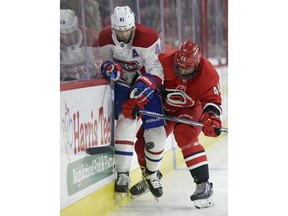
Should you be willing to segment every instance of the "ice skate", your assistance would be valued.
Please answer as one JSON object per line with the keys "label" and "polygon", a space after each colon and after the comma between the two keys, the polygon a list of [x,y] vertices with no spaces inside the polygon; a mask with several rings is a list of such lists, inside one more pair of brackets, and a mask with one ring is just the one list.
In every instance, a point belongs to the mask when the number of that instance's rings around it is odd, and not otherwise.
{"label": "ice skate", "polygon": [[149,189],[156,200],[159,201],[159,196],[160,198],[163,194],[163,191],[162,186],[160,182],[159,176],[156,174],[159,172],[153,172],[155,173],[148,175],[150,174],[145,173],[145,175],[142,175],[142,177],[146,184],[149,188]]}
{"label": "ice skate", "polygon": [[[131,195],[130,198],[133,199],[145,194],[150,191],[147,185],[144,180],[141,180],[133,186],[131,187],[130,192]],[[161,180],[162,176],[162,174],[159,170],[157,173],[159,180]],[[143,175],[146,175],[144,172]]]}
{"label": "ice skate", "polygon": [[213,184],[208,182],[204,182],[200,184],[197,184],[195,192],[191,195],[190,199],[194,202],[195,207],[198,209],[202,208],[206,208],[214,205],[214,202],[212,198],[213,192]]}
{"label": "ice skate", "polygon": [[115,187],[115,191],[119,196],[120,194],[121,199],[123,200],[125,195],[128,191],[130,180],[129,176],[129,172],[117,172],[117,178],[115,184],[116,182]]}

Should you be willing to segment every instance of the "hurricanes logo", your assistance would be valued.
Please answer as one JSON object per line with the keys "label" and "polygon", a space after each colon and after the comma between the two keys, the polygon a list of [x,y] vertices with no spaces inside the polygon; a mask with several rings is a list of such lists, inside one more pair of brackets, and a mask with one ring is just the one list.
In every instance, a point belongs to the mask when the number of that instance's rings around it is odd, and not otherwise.
{"label": "hurricanes logo", "polygon": [[176,89],[166,89],[167,95],[165,100],[167,104],[168,104],[173,107],[190,107],[194,105],[195,101],[190,97],[183,91]]}

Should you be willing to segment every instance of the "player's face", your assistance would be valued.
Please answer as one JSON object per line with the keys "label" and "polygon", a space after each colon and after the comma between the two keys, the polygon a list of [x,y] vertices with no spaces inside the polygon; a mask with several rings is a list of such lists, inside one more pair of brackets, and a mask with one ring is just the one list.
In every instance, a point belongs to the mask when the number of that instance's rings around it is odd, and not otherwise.
{"label": "player's face", "polygon": [[180,77],[185,79],[189,79],[195,76],[197,72],[198,68],[199,62],[198,62],[195,67],[185,68],[181,67],[178,65],[174,64],[174,68],[176,75]]}
{"label": "player's face", "polygon": [[195,68],[183,69],[185,68],[179,68],[178,70],[181,75],[187,75],[192,73],[193,72]]}
{"label": "player's face", "polygon": [[183,68],[179,67],[180,66],[175,66],[175,70],[176,69],[178,74],[186,76],[184,75],[188,75],[194,72],[195,70],[194,66],[193,68],[185,68],[187,69]]}
{"label": "player's face", "polygon": [[70,46],[76,44],[78,40],[78,33],[79,32],[75,31],[74,32],[67,34],[60,33],[60,40],[61,44],[63,44],[67,46]]}
{"label": "player's face", "polygon": [[130,39],[131,41],[132,35],[134,30],[132,29],[130,29],[125,31],[115,30],[117,38],[118,41],[121,42],[125,43],[125,44],[129,43]]}

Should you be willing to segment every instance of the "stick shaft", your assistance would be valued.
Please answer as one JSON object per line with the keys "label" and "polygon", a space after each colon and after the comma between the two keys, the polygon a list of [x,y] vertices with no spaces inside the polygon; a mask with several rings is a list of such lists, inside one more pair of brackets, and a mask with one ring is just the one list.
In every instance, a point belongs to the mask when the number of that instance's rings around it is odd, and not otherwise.
{"label": "stick shaft", "polygon": [[[189,120],[181,118],[174,117],[161,114],[144,110],[139,110],[138,112],[141,114],[149,116],[156,117],[167,120],[173,121],[190,125],[195,126],[203,127],[203,125],[202,123]],[[228,133],[228,128],[220,128],[220,131]]]}
{"label": "stick shaft", "polygon": [[115,135],[115,81],[116,80],[112,79],[110,81],[110,92],[111,90],[110,99],[110,129],[111,129],[110,133],[111,141],[109,146],[97,147],[86,148],[86,153],[90,155],[100,154],[112,151],[114,151]]}

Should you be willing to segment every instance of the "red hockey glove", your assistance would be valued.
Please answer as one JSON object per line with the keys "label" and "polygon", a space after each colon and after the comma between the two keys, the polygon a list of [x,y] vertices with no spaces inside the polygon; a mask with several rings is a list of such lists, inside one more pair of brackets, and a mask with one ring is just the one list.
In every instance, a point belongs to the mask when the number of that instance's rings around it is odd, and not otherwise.
{"label": "red hockey glove", "polygon": [[125,118],[129,118],[133,120],[137,118],[138,116],[139,118],[141,117],[138,112],[141,108],[142,111],[144,109],[144,105],[137,102],[137,99],[132,99],[134,98],[130,99],[129,99],[123,103],[122,108],[122,112]]}
{"label": "red hockey glove", "polygon": [[101,68],[101,73],[105,79],[110,80],[112,78],[116,81],[122,77],[123,73],[122,67],[118,64],[113,64],[113,63],[109,61],[106,61],[102,63]]}
{"label": "red hockey glove", "polygon": [[210,111],[211,112],[204,112],[201,117],[200,120],[201,123],[203,123],[203,127],[202,130],[205,136],[214,137],[216,137],[220,135],[221,133],[220,129],[222,126],[221,120],[220,119],[215,113]]}

